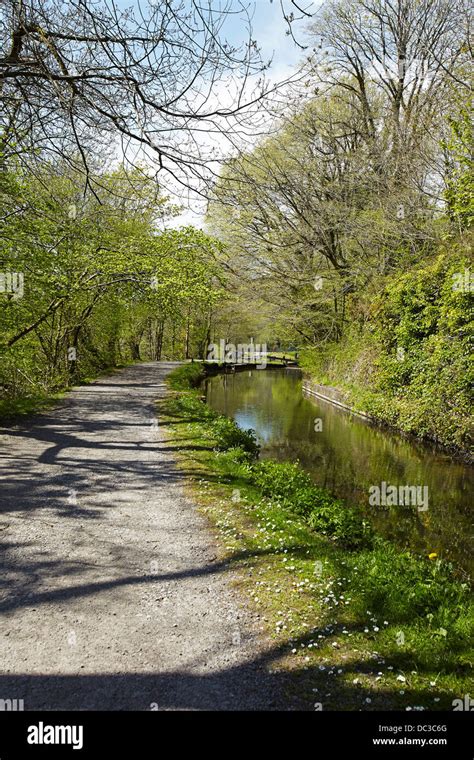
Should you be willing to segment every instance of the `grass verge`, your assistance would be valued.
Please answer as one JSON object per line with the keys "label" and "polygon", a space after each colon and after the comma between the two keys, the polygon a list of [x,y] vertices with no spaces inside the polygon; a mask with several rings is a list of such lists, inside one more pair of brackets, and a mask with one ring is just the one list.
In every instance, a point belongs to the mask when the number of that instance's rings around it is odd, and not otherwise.
{"label": "grass verge", "polygon": [[197,387],[203,375],[203,367],[191,364],[177,368],[169,377],[170,388],[181,388],[161,402],[163,421],[175,442],[178,459],[190,474],[191,492],[219,534],[223,558],[239,570],[239,584],[274,641],[274,668],[290,672],[294,690],[314,709],[372,710],[453,710],[453,700],[468,694],[473,656],[470,636],[473,620],[473,606],[468,587],[454,578],[450,564],[401,551],[372,532],[359,513],[316,486],[298,464],[258,460],[258,448],[252,431],[241,431],[235,423],[207,408]]}
{"label": "grass verge", "polygon": [[102,369],[94,375],[80,378],[72,385],[50,393],[37,393],[27,397],[11,398],[11,397],[0,399],[0,422],[4,422],[10,424],[27,416],[44,412],[55,407],[58,402],[70,391],[75,387],[89,385],[101,377],[113,373],[130,365],[132,363],[128,363]]}
{"label": "grass verge", "polygon": [[28,415],[45,411],[52,407],[63,397],[64,393],[57,393],[47,396],[39,395],[26,398],[14,399],[4,399],[0,400],[0,421],[13,421]]}

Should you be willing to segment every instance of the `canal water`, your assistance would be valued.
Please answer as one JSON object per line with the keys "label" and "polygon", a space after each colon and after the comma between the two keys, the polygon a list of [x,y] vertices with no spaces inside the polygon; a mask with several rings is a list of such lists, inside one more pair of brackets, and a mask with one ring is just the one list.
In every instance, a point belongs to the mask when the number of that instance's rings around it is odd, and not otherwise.
{"label": "canal water", "polygon": [[[471,576],[474,568],[472,548],[473,527],[472,506],[474,487],[474,468],[454,460],[447,454],[437,449],[375,426],[326,402],[304,395],[300,370],[288,369],[263,371],[253,370],[214,376],[206,381],[206,401],[213,409],[235,419],[241,428],[253,428],[262,447],[261,456],[286,461],[299,461],[318,485],[324,486],[339,497],[360,505],[378,531],[397,544],[425,554],[434,553],[453,562],[462,574]],[[421,486],[428,503],[384,506],[370,504],[369,499],[376,486],[382,489],[391,486]]]}

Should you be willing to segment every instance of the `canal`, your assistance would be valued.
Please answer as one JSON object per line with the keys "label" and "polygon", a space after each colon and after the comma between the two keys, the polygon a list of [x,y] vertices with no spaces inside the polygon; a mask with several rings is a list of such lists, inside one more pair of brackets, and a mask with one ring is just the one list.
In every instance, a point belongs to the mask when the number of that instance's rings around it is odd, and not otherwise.
{"label": "canal", "polygon": [[[290,369],[264,371],[252,370],[211,377],[206,382],[207,403],[217,411],[235,419],[241,428],[253,428],[262,447],[261,457],[300,462],[317,484],[325,487],[338,497],[360,505],[377,530],[395,543],[425,554],[434,553],[451,561],[465,575],[472,575],[472,495],[474,491],[474,468],[453,459],[447,453],[371,424],[326,402],[304,395],[300,370]],[[370,496],[375,487],[384,488],[390,486],[419,486],[427,496],[427,504],[391,505],[374,505]]]}

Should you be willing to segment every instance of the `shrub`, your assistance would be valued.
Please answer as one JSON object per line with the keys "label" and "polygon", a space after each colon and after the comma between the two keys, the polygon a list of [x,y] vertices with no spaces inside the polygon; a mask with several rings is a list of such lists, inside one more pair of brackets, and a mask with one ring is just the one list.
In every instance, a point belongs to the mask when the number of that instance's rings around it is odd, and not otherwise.
{"label": "shrub", "polygon": [[223,416],[219,416],[210,424],[209,431],[210,437],[216,440],[216,448],[219,450],[226,450],[235,448],[239,448],[245,451],[252,458],[258,457],[259,448],[254,431],[250,429],[248,430],[242,430],[233,420]]}
{"label": "shrub", "polygon": [[319,507],[313,510],[308,521],[310,526],[316,530],[331,537],[342,545],[349,549],[359,549],[363,547],[368,547],[372,544],[373,534],[370,524],[357,513],[343,504],[342,502],[336,500],[329,506]]}
{"label": "shrub", "polygon": [[358,513],[333,497],[326,491],[314,485],[309,475],[303,471],[298,463],[282,463],[270,461],[264,461],[257,464],[252,470],[252,480],[265,495],[280,500],[283,506],[293,512],[304,517],[312,528],[334,539],[344,546],[351,549],[369,546],[372,539],[372,532],[370,526]]}
{"label": "shrub", "polygon": [[195,419],[193,420],[206,421],[212,420],[217,417],[217,413],[205,404],[197,394],[185,394],[170,400],[168,404],[168,408],[170,412],[185,416],[188,420]]}
{"label": "shrub", "polygon": [[295,511],[301,514],[308,513],[311,508],[313,495],[311,491],[315,487],[309,475],[303,471],[299,465],[286,462],[273,462],[269,460],[264,460],[255,467],[253,473],[253,481],[261,490],[263,494],[292,504]]}
{"label": "shrub", "polygon": [[193,362],[193,363],[184,364],[178,367],[169,375],[168,380],[169,386],[175,390],[187,390],[199,387],[206,375],[205,369],[202,363]]}
{"label": "shrub", "polygon": [[[469,288],[457,288],[453,285],[472,268],[468,250],[472,239],[465,237],[439,246],[436,255],[426,255],[402,272],[394,272],[376,281],[381,294],[374,300],[373,289],[349,303],[348,328],[339,343],[302,351],[303,365],[318,382],[336,386],[347,392],[350,405],[408,433],[438,441],[447,446],[469,451],[472,444],[472,347],[473,333],[472,310],[474,295]],[[365,315],[363,321],[359,321],[360,314]]]}

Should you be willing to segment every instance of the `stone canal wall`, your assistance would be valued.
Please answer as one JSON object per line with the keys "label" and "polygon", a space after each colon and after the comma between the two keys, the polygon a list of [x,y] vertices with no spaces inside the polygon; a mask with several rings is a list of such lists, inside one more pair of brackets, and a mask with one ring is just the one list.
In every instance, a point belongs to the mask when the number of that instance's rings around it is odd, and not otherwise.
{"label": "stone canal wall", "polygon": [[347,394],[337,388],[318,384],[313,382],[308,379],[304,378],[302,387],[304,393],[329,402],[342,409],[368,420],[374,421],[374,418],[370,415],[362,411],[354,410],[347,402]]}

